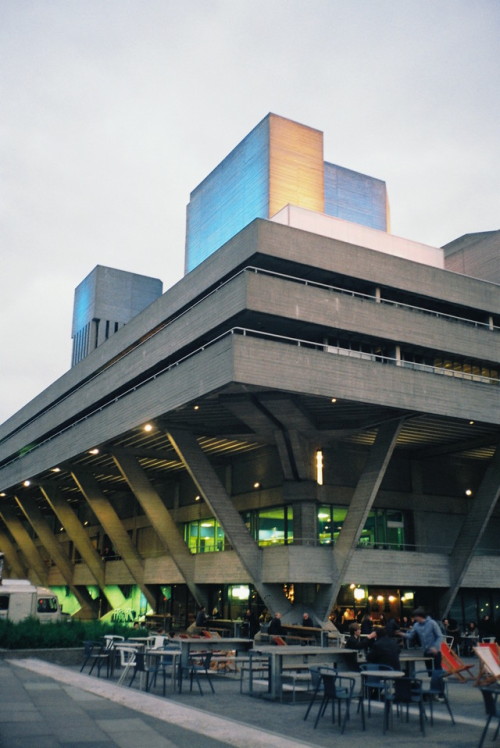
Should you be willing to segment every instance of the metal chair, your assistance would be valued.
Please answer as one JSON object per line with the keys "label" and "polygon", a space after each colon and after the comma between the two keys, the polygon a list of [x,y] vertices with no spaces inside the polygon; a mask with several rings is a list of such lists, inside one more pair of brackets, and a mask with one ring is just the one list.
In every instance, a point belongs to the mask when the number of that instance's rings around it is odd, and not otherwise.
{"label": "metal chair", "polygon": [[[337,704],[338,716],[338,722],[341,728],[341,734],[344,733],[346,723],[350,716],[350,706],[355,684],[354,678],[339,675],[335,673],[328,673],[323,670],[320,673],[323,686],[323,695],[313,728],[316,728],[320,718],[325,712],[329,702],[332,704],[332,723],[335,723],[335,708]],[[344,704],[344,715],[342,720],[342,704]]]}
{"label": "metal chair", "polygon": [[212,652],[207,652],[192,656],[187,666],[181,667],[180,671],[179,686],[179,690],[182,691],[182,680],[184,675],[189,676],[190,686],[190,692],[192,692],[193,686],[193,682],[195,679],[201,696],[204,695],[199,676],[202,674],[205,675],[210,686],[212,693],[215,693],[209,670],[212,657]]}
{"label": "metal chair", "polygon": [[101,668],[106,663],[107,675],[109,678],[111,650],[107,650],[105,646],[102,642],[88,640],[83,642],[84,650],[83,657],[84,657],[80,672],[84,670],[85,666],[90,662],[92,663],[88,674],[91,675],[96,665],[98,677],[100,677]]}
{"label": "metal chair", "polygon": [[481,735],[478,748],[482,748],[491,721],[494,717],[498,722],[493,739],[496,740],[499,732],[500,724],[500,710],[497,709],[497,701],[500,694],[500,687],[484,686],[479,688],[483,697],[485,709],[487,717],[485,726]]}
{"label": "metal chair", "polygon": [[[358,712],[362,699],[367,699],[368,703],[368,716],[371,716],[371,701],[373,692],[376,692],[377,700],[380,700],[382,693],[385,693],[386,685],[385,680],[380,679],[375,676],[371,677],[366,677],[362,683],[362,691],[359,698]],[[370,663],[364,663],[359,665],[359,669],[364,672],[372,670],[379,670],[390,671],[394,669],[391,666],[382,664]]]}
{"label": "metal chair", "polygon": [[390,691],[387,687],[385,694],[384,719],[384,724],[383,733],[386,733],[389,723],[389,718],[392,717],[392,704],[396,705],[399,713],[401,706],[406,706],[406,721],[409,722],[409,705],[417,705],[419,710],[420,730],[425,737],[425,713],[421,680],[407,677],[402,678],[394,679],[393,686]]}
{"label": "metal chair", "polygon": [[[452,724],[456,723],[449,703],[448,696],[447,672],[443,670],[432,670],[428,688],[423,688],[422,692],[424,703],[428,703],[430,708],[430,724],[433,725],[433,711],[435,700],[440,700],[445,704],[451,719]],[[427,671],[419,671],[415,673],[417,677],[421,675],[427,675]]]}

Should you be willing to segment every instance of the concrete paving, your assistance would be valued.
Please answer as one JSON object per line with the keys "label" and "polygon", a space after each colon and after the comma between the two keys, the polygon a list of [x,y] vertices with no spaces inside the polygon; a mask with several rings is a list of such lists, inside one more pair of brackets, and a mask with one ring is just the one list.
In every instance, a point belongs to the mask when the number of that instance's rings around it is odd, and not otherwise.
{"label": "concrete paving", "polygon": [[[57,666],[37,659],[0,661],[0,747],[5,748],[57,748],[109,748],[114,745],[123,748],[151,748],[235,746],[245,748],[264,746],[273,748],[344,745],[348,748],[395,746],[421,746],[424,741],[426,748],[470,748],[477,745],[485,721],[481,693],[471,682],[459,683],[451,678],[449,682],[449,695],[457,724],[453,727],[443,705],[435,704],[435,726],[427,724],[426,737],[422,738],[416,716],[411,714],[409,724],[396,718],[389,732],[382,736],[382,709],[376,704],[365,733],[354,707],[344,736],[326,715],[314,731],[312,715],[306,723],[303,719],[307,696],[298,694],[296,703],[277,703],[239,693],[239,677],[218,675],[214,676],[215,696],[206,687],[202,696],[197,691],[163,696],[133,688],[117,686],[115,681],[79,673],[78,668]],[[492,746],[493,727],[485,743],[485,748]]]}

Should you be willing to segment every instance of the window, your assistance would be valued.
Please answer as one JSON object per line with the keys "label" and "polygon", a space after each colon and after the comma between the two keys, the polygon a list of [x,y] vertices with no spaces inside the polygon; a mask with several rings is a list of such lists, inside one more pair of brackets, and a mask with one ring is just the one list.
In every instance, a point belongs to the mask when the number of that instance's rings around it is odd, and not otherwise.
{"label": "window", "polygon": [[[283,545],[293,542],[293,510],[291,506],[281,506],[263,510],[255,510],[243,512],[241,516],[251,536],[258,542],[259,546]],[[206,518],[186,523],[184,527],[184,539],[191,553],[200,553],[228,550],[228,544],[223,530],[219,523],[213,518]]]}
{"label": "window", "polygon": [[8,595],[0,595],[0,611],[4,611],[8,610],[9,606],[9,602],[10,596]]}
{"label": "window", "polygon": [[[403,512],[389,509],[376,509],[370,511],[358,543],[358,547],[370,547],[385,548],[393,550],[403,550],[405,542],[405,526]],[[320,544],[332,544],[336,541],[341,530],[347,513],[347,508],[337,508],[330,505],[319,506],[318,515],[318,539]]]}
{"label": "window", "polygon": [[53,613],[57,612],[58,608],[57,602],[57,598],[53,597],[48,598],[39,598],[37,605],[37,612],[42,613]]}

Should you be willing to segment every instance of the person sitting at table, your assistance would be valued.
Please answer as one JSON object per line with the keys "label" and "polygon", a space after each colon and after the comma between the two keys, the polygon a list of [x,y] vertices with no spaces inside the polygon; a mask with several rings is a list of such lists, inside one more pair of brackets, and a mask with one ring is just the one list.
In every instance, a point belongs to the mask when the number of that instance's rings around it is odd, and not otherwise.
{"label": "person sitting at table", "polygon": [[367,662],[386,665],[391,667],[395,670],[400,670],[400,646],[394,637],[388,637],[386,627],[374,629],[375,640],[370,642],[370,647],[367,653]]}
{"label": "person sitting at table", "polygon": [[353,649],[358,651],[366,649],[372,644],[372,640],[376,638],[377,635],[375,631],[368,635],[361,638],[361,628],[360,623],[354,622],[349,625],[349,635],[345,643],[345,648],[349,649]]}
{"label": "person sitting at table", "polygon": [[445,624],[446,637],[452,637],[453,641],[451,644],[451,648],[456,652],[458,652],[458,648],[460,641],[460,630],[457,623],[455,619],[449,618],[451,619],[444,619],[443,623]]}
{"label": "person sitting at table", "polygon": [[274,616],[271,621],[269,625],[268,632],[269,635],[280,636],[283,632],[281,620],[281,612],[275,612]]}
{"label": "person sitting at table", "polygon": [[302,623],[301,625],[305,627],[314,627],[314,623],[313,621],[307,612],[306,611],[303,615],[302,619]]}
{"label": "person sitting at table", "polygon": [[472,649],[475,645],[476,647],[479,640],[479,630],[476,623],[474,621],[470,621],[467,625],[462,635],[462,646],[463,644],[462,655],[465,656],[470,656],[473,654]]}

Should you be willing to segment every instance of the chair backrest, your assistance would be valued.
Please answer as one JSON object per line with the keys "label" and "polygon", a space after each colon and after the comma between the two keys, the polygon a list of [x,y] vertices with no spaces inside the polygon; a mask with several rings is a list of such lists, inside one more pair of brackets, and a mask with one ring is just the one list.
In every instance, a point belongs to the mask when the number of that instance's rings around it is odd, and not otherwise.
{"label": "chair backrest", "polygon": [[500,714],[497,714],[497,700],[499,692],[498,689],[487,687],[480,687],[481,692],[483,697],[486,714],[490,717],[500,717]]}
{"label": "chair backrest", "polygon": [[492,641],[483,640],[483,642],[477,644],[477,647],[486,648],[490,650],[496,662],[500,665],[500,654],[498,646],[495,640],[494,636]]}
{"label": "chair backrest", "polygon": [[280,646],[286,646],[287,644],[285,640],[282,637],[278,636],[274,636],[272,640],[273,642],[273,644]]}
{"label": "chair backrest", "polygon": [[123,646],[118,648],[120,655],[120,666],[124,667],[129,664],[133,664],[135,662],[135,658],[138,650],[136,648],[132,647]]}
{"label": "chair backrest", "polygon": [[487,671],[496,678],[500,678],[500,666],[497,661],[490,647],[473,647],[475,653],[481,661]]}
{"label": "chair backrest", "polygon": [[445,642],[441,642],[440,649],[443,661],[445,665],[447,664],[452,669],[465,669],[463,661],[447,646]]}

